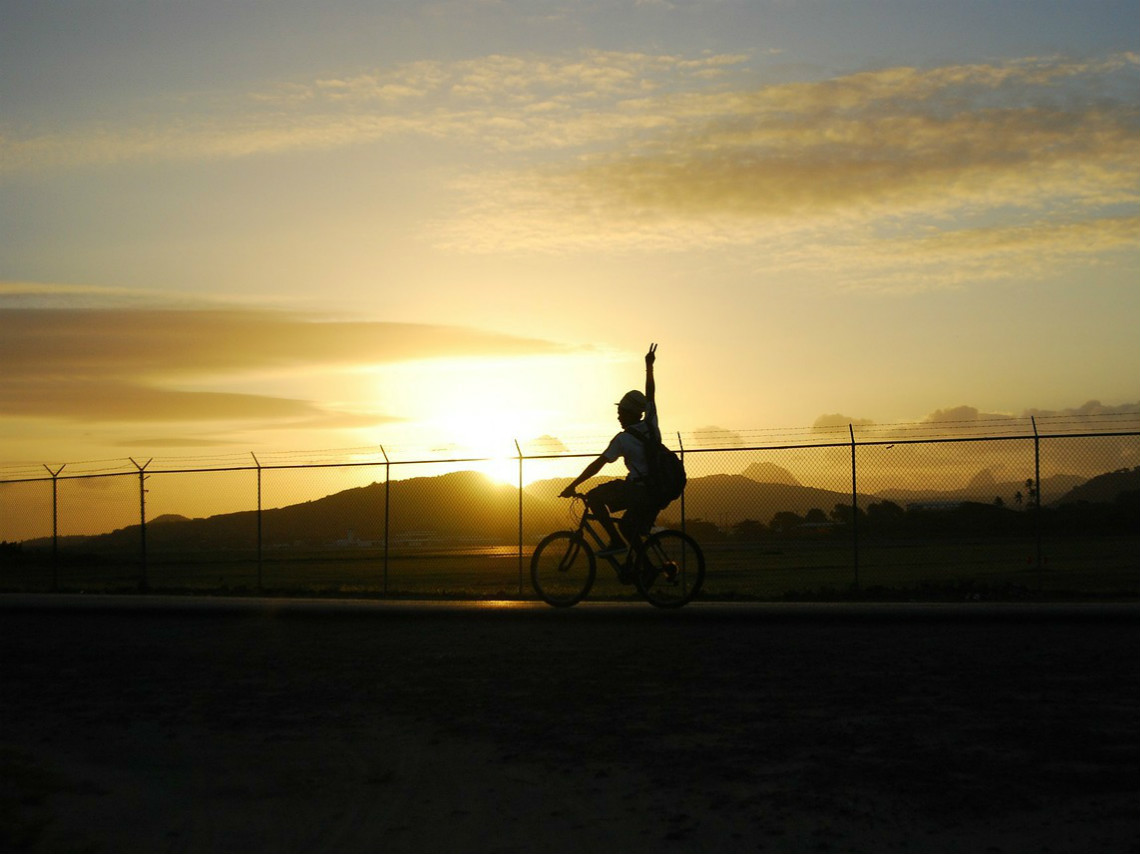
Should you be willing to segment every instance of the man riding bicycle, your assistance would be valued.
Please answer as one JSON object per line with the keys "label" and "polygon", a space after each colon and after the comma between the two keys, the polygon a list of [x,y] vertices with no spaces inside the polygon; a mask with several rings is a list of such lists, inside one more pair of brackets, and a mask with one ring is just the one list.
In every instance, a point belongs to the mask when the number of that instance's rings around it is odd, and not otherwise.
{"label": "man riding bicycle", "polygon": [[[646,376],[644,393],[635,389],[627,392],[617,404],[618,419],[623,429],[615,435],[601,455],[587,465],[579,476],[562,491],[561,497],[572,497],[580,484],[595,476],[605,465],[622,457],[628,470],[626,479],[607,482],[593,488],[585,496],[587,505],[609,535],[610,545],[598,552],[598,556],[610,556],[622,553],[641,536],[647,534],[661,508],[651,495],[647,482],[650,475],[647,450],[661,441],[655,398],[654,368],[656,344],[652,344],[645,356]],[[616,527],[609,511],[625,511],[622,517]]]}

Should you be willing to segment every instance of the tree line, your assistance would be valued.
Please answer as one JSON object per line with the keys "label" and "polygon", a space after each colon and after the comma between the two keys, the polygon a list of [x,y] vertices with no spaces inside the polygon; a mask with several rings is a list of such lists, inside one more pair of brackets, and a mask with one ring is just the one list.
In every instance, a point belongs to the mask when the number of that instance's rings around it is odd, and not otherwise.
{"label": "tree line", "polygon": [[933,537],[959,535],[1008,536],[1031,536],[1040,525],[1046,535],[1140,535],[1140,490],[1122,493],[1109,503],[1076,502],[1054,507],[1039,507],[1027,485],[1031,500],[1012,509],[999,500],[989,503],[969,501],[921,504],[905,507],[889,499],[871,503],[866,508],[838,502],[829,512],[815,507],[802,514],[786,510],[775,513],[768,521],[745,519],[729,525],[720,525],[708,519],[688,519],[685,528],[699,540],[744,542],[767,539],[799,539],[849,536],[856,525],[861,537]]}

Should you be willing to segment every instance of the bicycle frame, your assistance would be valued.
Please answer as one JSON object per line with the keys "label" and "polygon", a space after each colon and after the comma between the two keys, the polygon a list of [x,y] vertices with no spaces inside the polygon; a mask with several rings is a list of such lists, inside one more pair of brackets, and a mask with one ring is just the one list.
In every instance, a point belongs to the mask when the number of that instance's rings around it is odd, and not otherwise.
{"label": "bicycle frame", "polygon": [[596,558],[600,557],[608,562],[620,576],[623,569],[630,567],[634,553],[640,549],[641,541],[629,545],[623,559],[619,561],[619,555],[599,555],[599,551],[606,549],[607,541],[590,522],[600,522],[598,515],[593,512],[585,501],[584,496],[576,495],[575,497],[583,502],[582,514],[576,531],[590,547]]}
{"label": "bicycle frame", "polygon": [[[682,606],[699,593],[705,572],[703,555],[697,542],[683,532],[665,528],[656,528],[647,534],[635,537],[623,553],[601,554],[623,584],[633,584],[644,598],[656,607],[673,608]],[[568,496],[583,501],[584,505],[576,528],[551,532],[536,546],[531,559],[532,582],[540,597],[554,607],[570,607],[579,602],[589,593],[594,581],[598,555],[609,547],[607,533],[594,524],[602,519],[584,501],[584,495]]]}

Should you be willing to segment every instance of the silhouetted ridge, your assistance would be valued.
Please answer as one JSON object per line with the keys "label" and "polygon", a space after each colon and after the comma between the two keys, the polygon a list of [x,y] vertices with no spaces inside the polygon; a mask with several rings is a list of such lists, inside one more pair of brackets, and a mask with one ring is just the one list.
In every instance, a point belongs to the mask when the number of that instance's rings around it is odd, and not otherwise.
{"label": "silhouetted ridge", "polygon": [[802,485],[797,478],[784,468],[769,462],[758,462],[750,465],[742,472],[743,476],[761,483],[782,484],[796,486]]}
{"label": "silhouetted ridge", "polygon": [[[265,549],[379,548],[385,542],[385,493],[390,493],[388,541],[393,548],[451,547],[488,544],[503,545],[517,543],[520,497],[516,486],[497,482],[478,472],[464,471],[350,488],[318,499],[262,511],[262,544]],[[841,519],[853,501],[849,490],[800,486],[786,469],[763,463],[748,467],[749,474],[720,474],[690,478],[684,498],[686,518],[726,530],[747,521],[769,525],[777,514],[791,514],[818,519]],[[148,522],[148,548],[158,551],[207,552],[221,550],[251,550],[257,546],[257,512],[253,509],[191,520],[176,514],[164,514]],[[874,494],[858,494],[859,509],[872,512],[892,501],[898,513],[924,504],[943,509],[969,504],[1014,509],[1018,493],[1025,508],[1031,502],[1026,482],[996,482],[991,470],[982,471],[959,490],[884,490]],[[1079,476],[1059,475],[1044,480],[1045,505],[1112,502],[1140,491],[1139,468],[1102,474],[1081,485]],[[544,534],[575,524],[570,503],[557,496],[568,480],[561,476],[527,485],[521,496],[524,539],[533,543]],[[93,552],[135,551],[140,541],[138,524],[100,535],[61,537],[65,546]],[[661,524],[676,524],[680,518],[679,500],[661,512]],[[974,523],[995,514],[983,506],[972,508]],[[779,477],[792,482],[757,481],[755,477]],[[51,542],[42,537],[27,544],[39,548]],[[608,478],[597,478],[582,485],[583,491]],[[880,512],[876,518],[881,524],[890,515]],[[1060,501],[1049,501],[1050,495],[1065,495]]]}
{"label": "silhouetted ridge", "polygon": [[1099,475],[1074,488],[1064,495],[1057,503],[1064,504],[1081,502],[1100,503],[1114,502],[1123,494],[1140,490],[1140,467],[1129,469],[1123,469]]}

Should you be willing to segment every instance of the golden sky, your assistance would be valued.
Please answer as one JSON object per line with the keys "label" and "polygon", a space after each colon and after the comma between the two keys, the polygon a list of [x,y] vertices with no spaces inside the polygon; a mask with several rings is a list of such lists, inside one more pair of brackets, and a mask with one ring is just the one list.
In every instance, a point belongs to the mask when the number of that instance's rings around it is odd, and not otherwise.
{"label": "golden sky", "polygon": [[0,81],[0,462],[59,463],[90,458],[356,447],[466,447],[556,437],[572,449],[600,442],[615,428],[612,401],[641,382],[641,353],[658,341],[661,414],[666,432],[807,427],[821,419],[863,423],[934,420],[948,410],[995,416],[1078,411],[1090,400],[1106,411],[1140,410],[1140,10],[1134,2],[873,2],[383,3],[151,3],[3,3]]}

